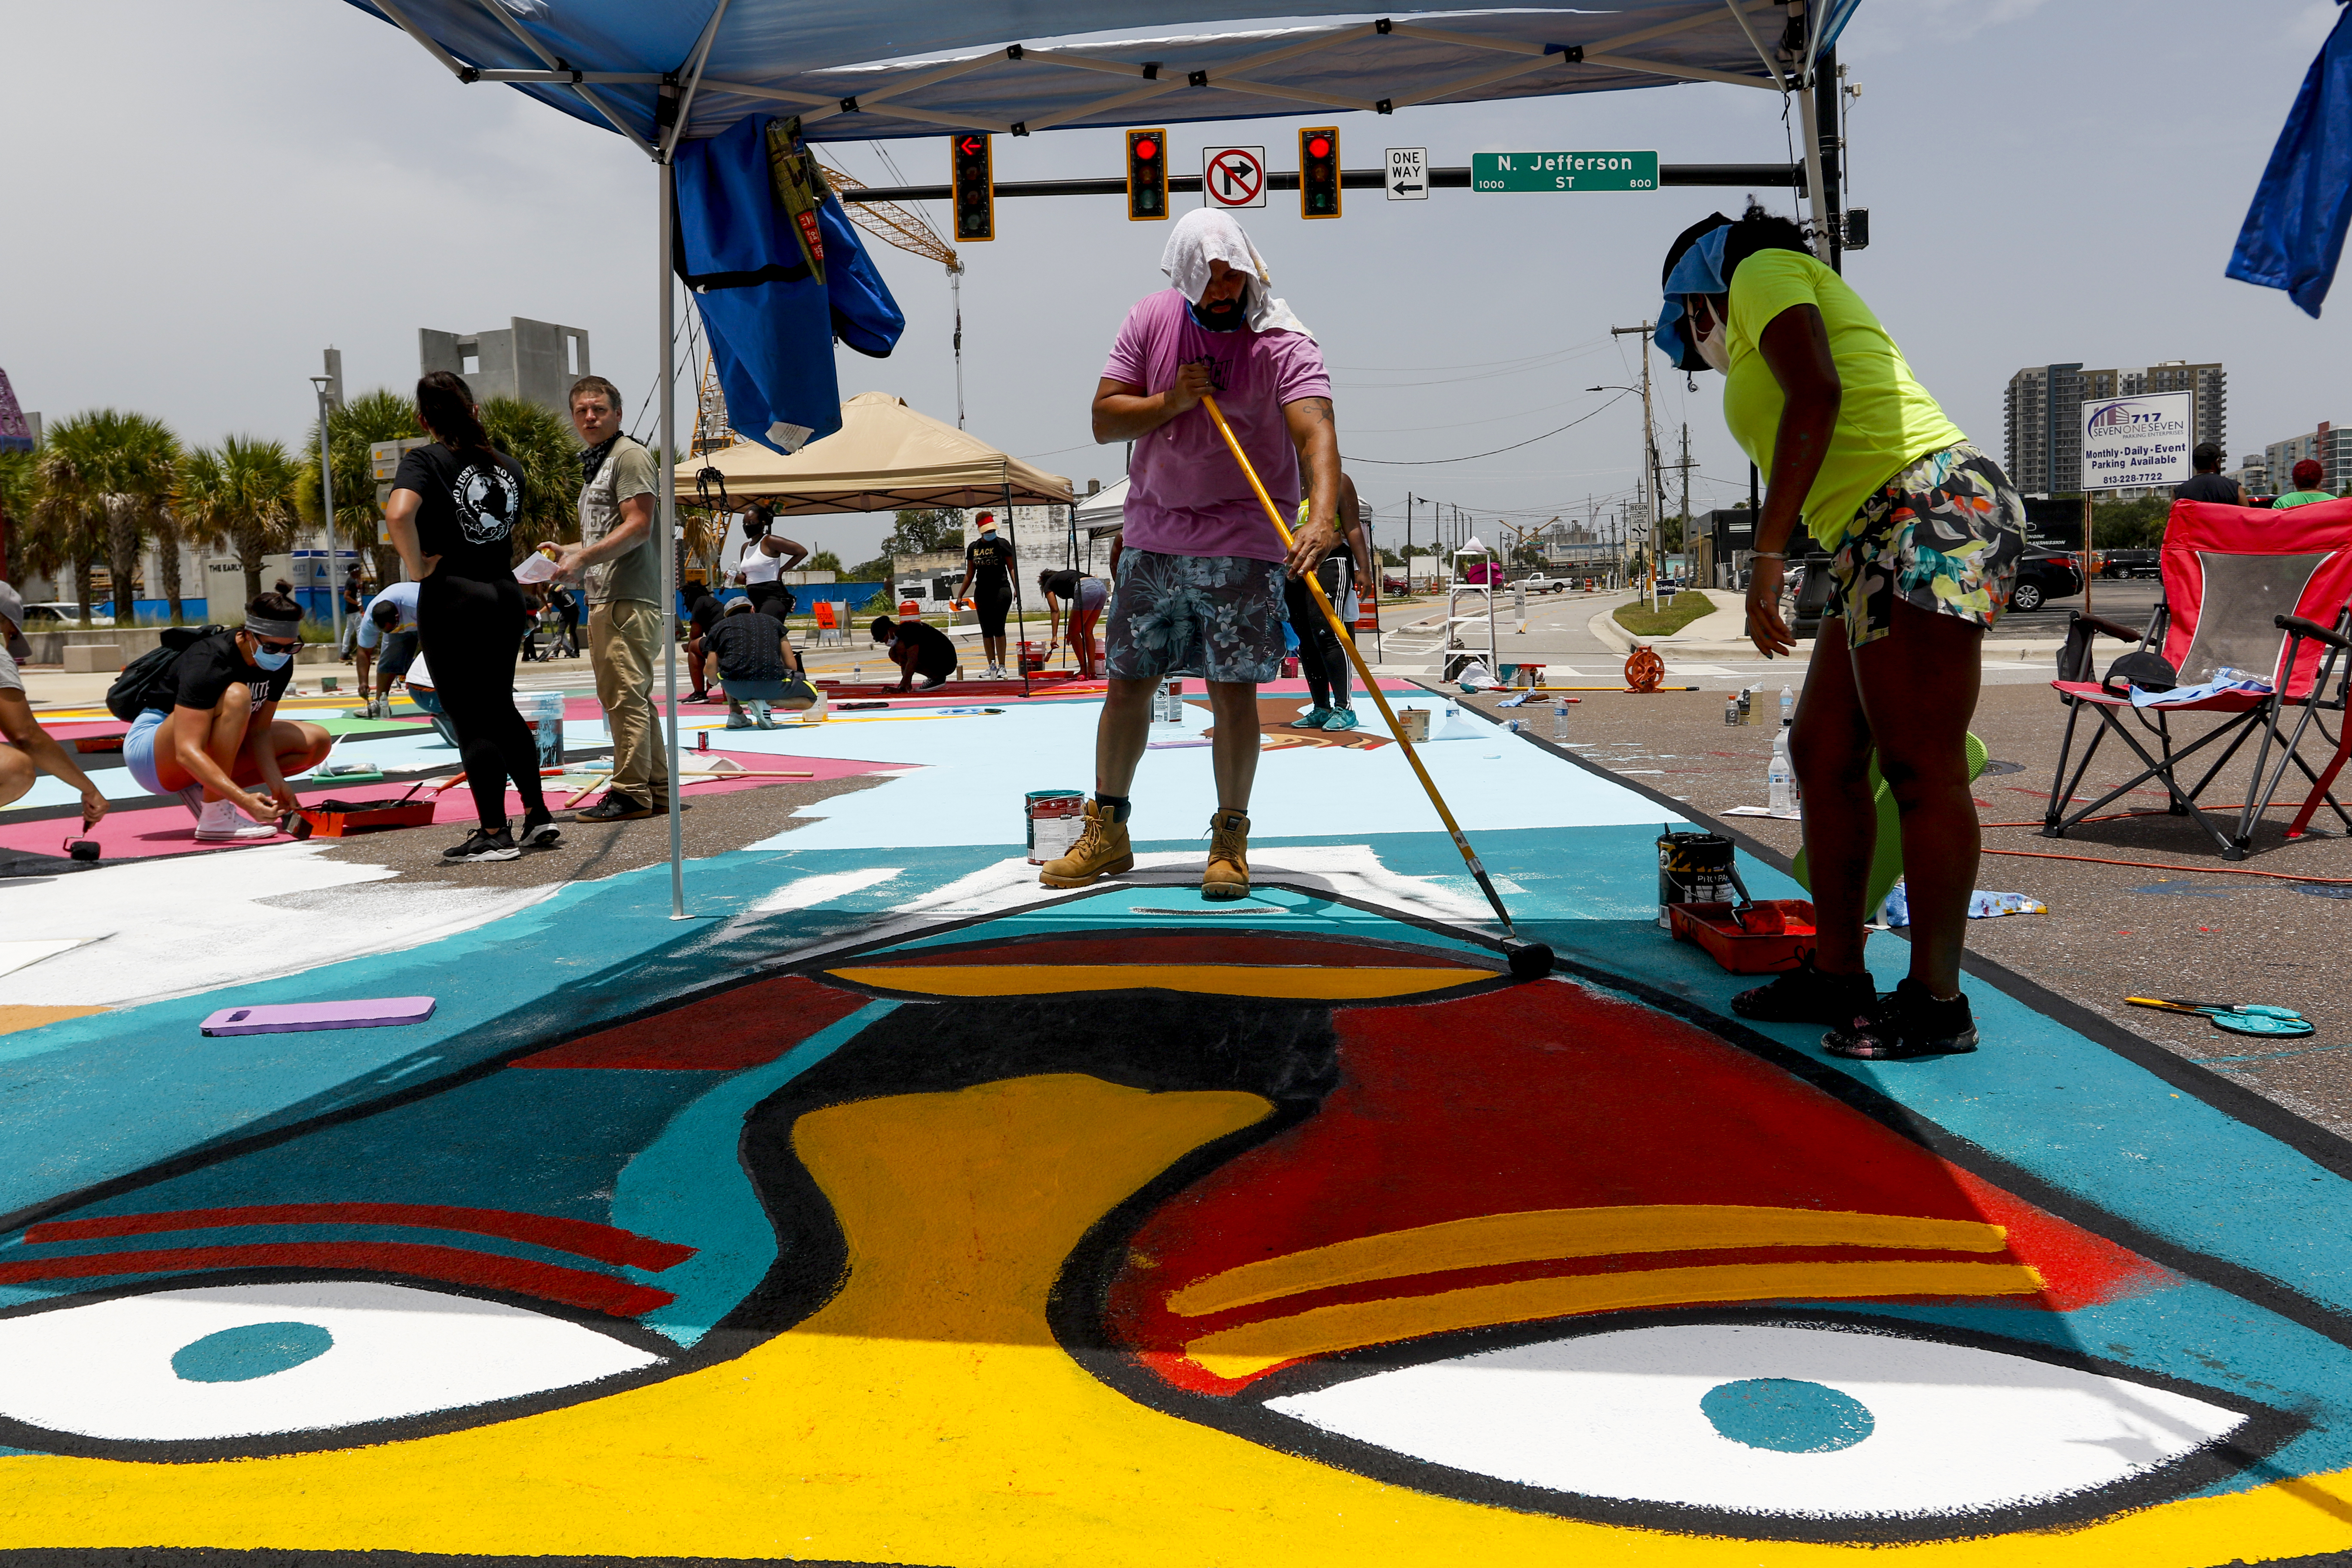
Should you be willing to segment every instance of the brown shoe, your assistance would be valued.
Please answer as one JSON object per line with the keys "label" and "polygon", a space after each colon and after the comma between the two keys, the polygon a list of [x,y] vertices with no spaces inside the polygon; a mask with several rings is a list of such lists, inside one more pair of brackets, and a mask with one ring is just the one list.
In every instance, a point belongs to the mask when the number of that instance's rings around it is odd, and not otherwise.
{"label": "brown shoe", "polygon": [[1040,884],[1058,888],[1082,888],[1108,876],[1118,875],[1132,869],[1135,862],[1127,826],[1110,819],[1096,801],[1088,800],[1082,805],[1086,824],[1073,847],[1065,855],[1044,864],[1039,872]]}
{"label": "brown shoe", "polygon": [[1212,817],[1212,842],[1202,884],[1202,898],[1209,900],[1233,900],[1248,896],[1251,887],[1246,857],[1249,819],[1245,813],[1221,810]]}

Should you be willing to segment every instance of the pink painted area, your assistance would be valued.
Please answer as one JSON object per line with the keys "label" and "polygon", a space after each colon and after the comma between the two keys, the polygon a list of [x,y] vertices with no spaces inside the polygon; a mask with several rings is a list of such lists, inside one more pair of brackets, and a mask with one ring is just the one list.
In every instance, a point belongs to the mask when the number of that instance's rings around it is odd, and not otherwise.
{"label": "pink painted area", "polygon": [[[194,818],[183,805],[111,810],[89,836],[100,843],[102,860],[131,859],[293,842],[288,835],[231,843],[199,842],[194,837]],[[688,767],[725,756],[748,769],[806,771],[815,781],[902,770],[903,764],[822,757],[803,758],[751,752],[729,752],[715,748],[709,752],[687,751]],[[76,819],[71,816],[0,825],[0,848],[65,858],[64,839],[84,837]],[[308,804],[330,798],[352,802],[395,800],[408,793],[408,784],[386,782],[340,785],[297,781],[297,792]],[[435,825],[471,823],[475,816],[470,791],[462,782],[436,798]],[[683,790],[688,795],[734,792],[795,781],[767,778],[725,778],[688,782]],[[549,780],[549,805],[561,812],[571,794]],[[431,798],[438,780],[418,786],[415,798]],[[509,786],[508,810],[519,819],[520,801]],[[583,782],[595,768],[580,763],[574,776]],[[583,809],[602,796],[602,788],[580,801]]]}

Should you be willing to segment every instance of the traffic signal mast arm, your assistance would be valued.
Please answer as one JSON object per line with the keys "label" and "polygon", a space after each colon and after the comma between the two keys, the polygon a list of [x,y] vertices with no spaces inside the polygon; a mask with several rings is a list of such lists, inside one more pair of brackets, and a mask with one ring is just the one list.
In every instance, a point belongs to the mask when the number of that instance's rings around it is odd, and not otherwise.
{"label": "traffic signal mast arm", "polygon": [[[1803,164],[1760,163],[1757,164],[1661,164],[1659,174],[1662,187],[1789,187],[1804,193]],[[1125,195],[1129,185],[1123,177],[1083,178],[996,183],[993,190],[998,198]],[[944,184],[840,190],[836,194],[846,203],[875,201],[907,202],[950,199],[954,189]],[[1471,171],[1465,167],[1431,167],[1428,181],[1433,189],[1469,189]],[[1386,183],[1386,169],[1342,170],[1340,179],[1342,189],[1378,189]],[[1199,174],[1170,174],[1165,187],[1172,194],[1199,194],[1202,184]],[[1286,191],[1299,189],[1298,174],[1267,171],[1267,189]]]}

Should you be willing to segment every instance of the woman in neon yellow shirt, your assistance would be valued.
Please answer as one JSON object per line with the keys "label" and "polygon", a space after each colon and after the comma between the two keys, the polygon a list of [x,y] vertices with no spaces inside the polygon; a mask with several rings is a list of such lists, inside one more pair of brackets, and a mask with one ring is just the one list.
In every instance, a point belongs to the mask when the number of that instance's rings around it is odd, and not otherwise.
{"label": "woman in neon yellow shirt", "polygon": [[[1964,740],[1979,694],[1981,637],[2007,604],[2023,543],[2023,500],[1992,458],[1977,450],[1914,378],[1895,342],[1846,282],[1811,255],[1798,226],[1752,205],[1738,223],[1716,215],[1678,237],[1666,258],[1657,344],[1680,368],[1726,373],[1726,423],[1769,482],[1754,535],[1758,553],[1747,601],[1748,636],[1768,658],[1796,650],[1780,606],[1787,545],[1801,522],[1831,552],[1836,599],[1821,626],[1791,737],[1820,939],[1812,963],[1732,1003],[1747,1017],[1832,1024],[1823,1047],[1844,1058],[1900,1059],[1974,1050],[1978,1037],[1958,975],[1979,840]],[[1910,973],[1891,994],[1878,995],[1864,964],[1865,878],[1874,852],[1875,812],[1865,768],[1874,749],[1898,807],[1912,924]]]}

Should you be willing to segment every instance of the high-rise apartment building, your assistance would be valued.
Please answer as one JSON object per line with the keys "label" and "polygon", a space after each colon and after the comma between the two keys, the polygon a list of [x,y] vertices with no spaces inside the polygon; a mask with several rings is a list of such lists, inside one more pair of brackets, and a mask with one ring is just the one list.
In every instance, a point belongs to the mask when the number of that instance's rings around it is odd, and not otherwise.
{"label": "high-rise apartment building", "polygon": [[2340,494],[2352,487],[2352,430],[2322,421],[2315,430],[2267,447],[2263,458],[2273,489],[2283,494],[2292,484],[2291,470],[2296,462],[2311,458],[2321,462],[2325,473],[2320,488]]}
{"label": "high-rise apartment building", "polygon": [[2222,364],[2170,361],[2142,367],[2084,369],[2080,362],[2028,367],[2011,378],[2004,399],[2008,473],[2024,493],[2049,495],[2076,492],[2081,487],[2081,410],[2084,401],[2182,391],[2193,395],[2191,442],[2226,445],[2226,376]]}
{"label": "high-rise apartment building", "polygon": [[2081,456],[2081,362],[2027,367],[2012,376],[2004,396],[2005,471],[2022,492],[2045,495],[2071,492],[2080,489]]}

